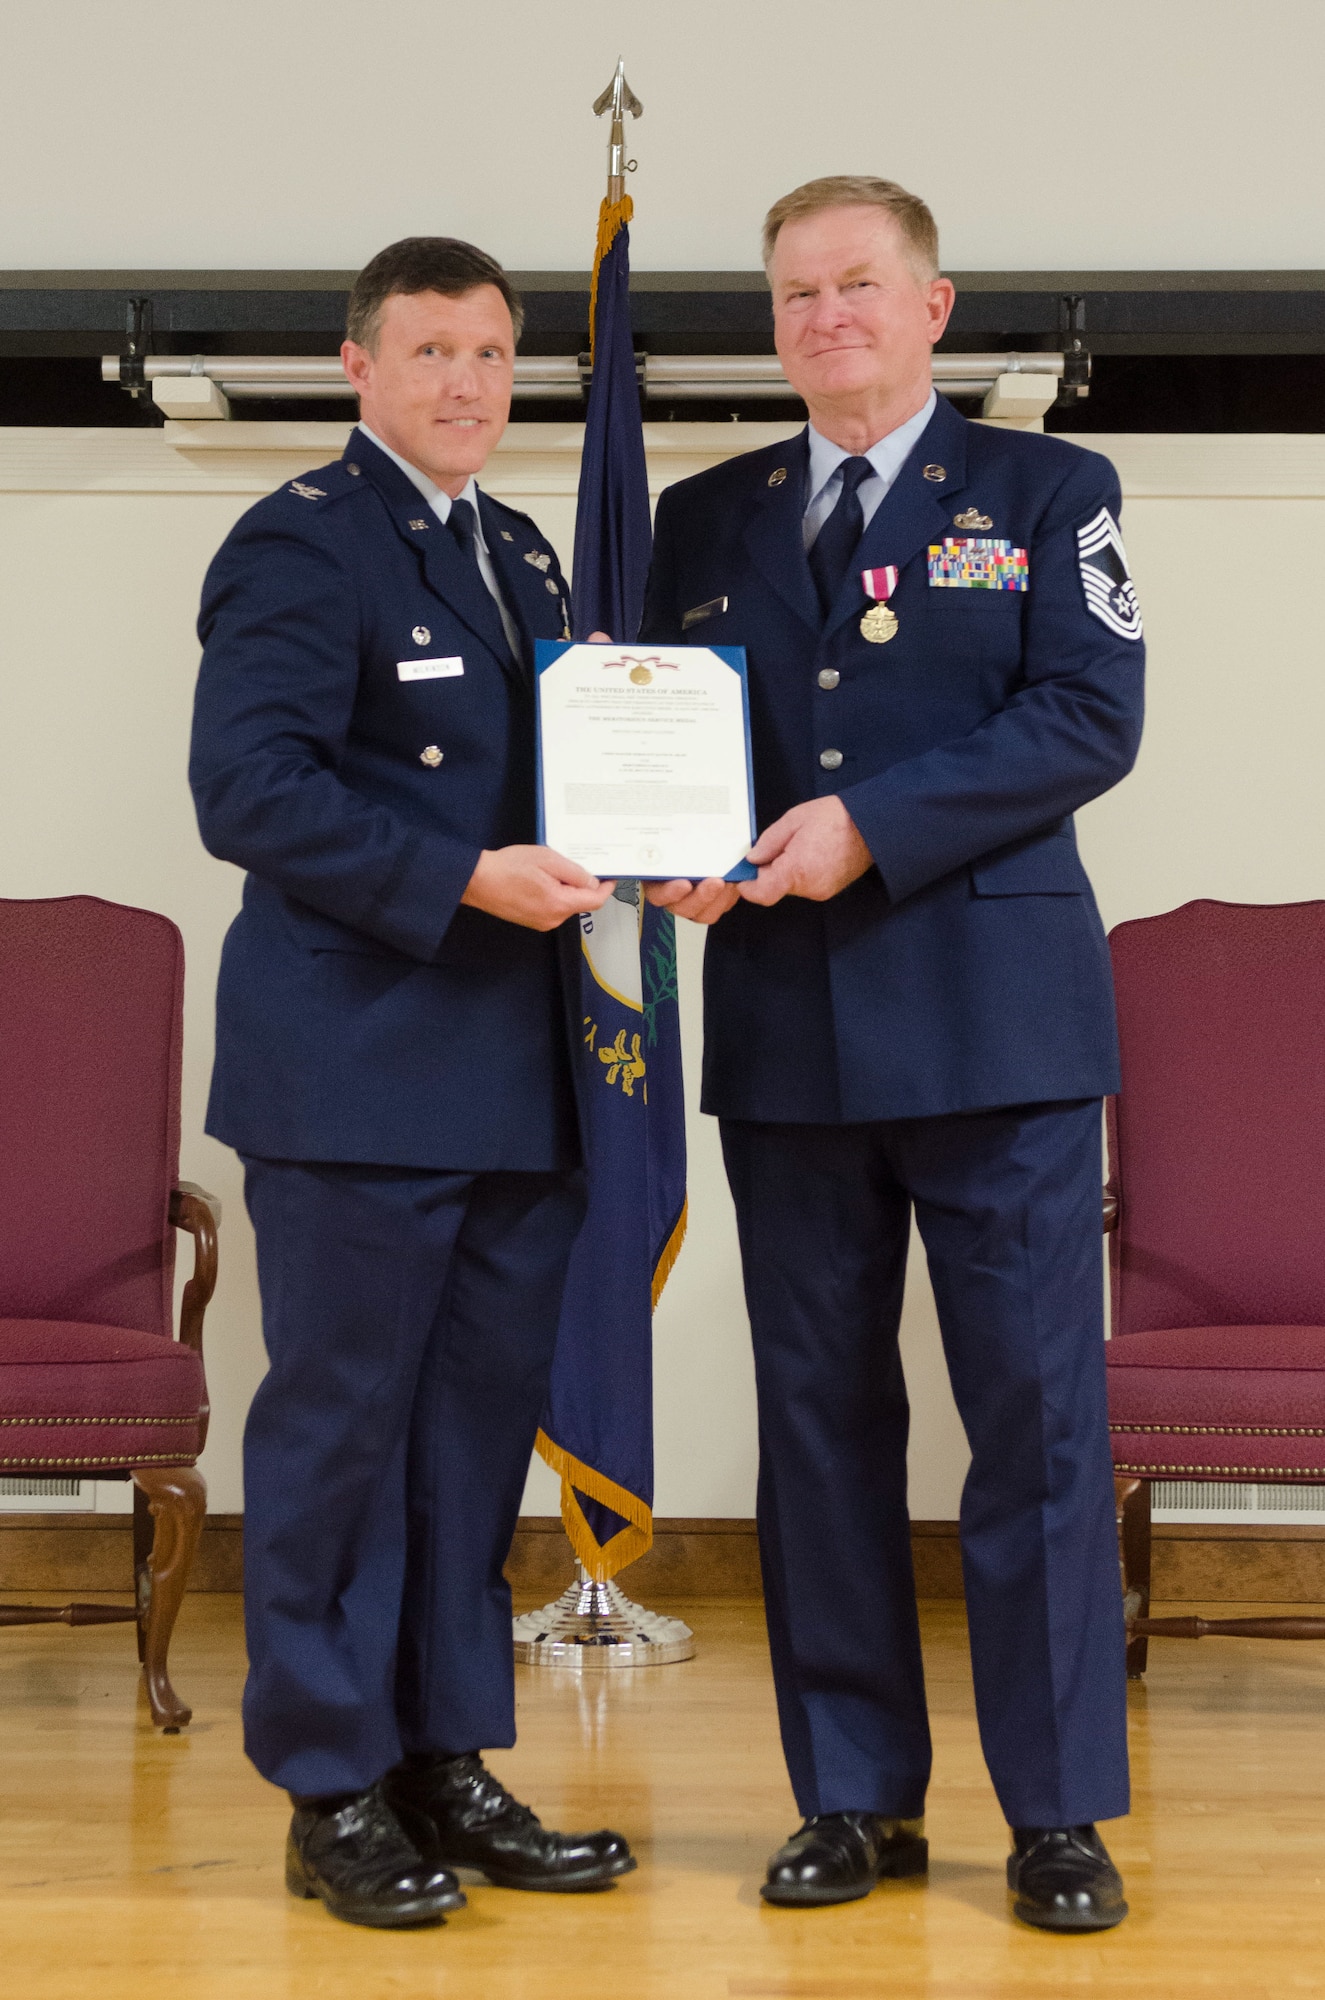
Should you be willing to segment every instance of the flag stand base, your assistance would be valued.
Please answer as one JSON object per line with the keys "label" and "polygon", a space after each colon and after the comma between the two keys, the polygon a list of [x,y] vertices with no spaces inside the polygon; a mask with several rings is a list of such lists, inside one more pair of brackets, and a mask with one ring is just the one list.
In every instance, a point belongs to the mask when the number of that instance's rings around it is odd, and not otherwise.
{"label": "flag stand base", "polygon": [[692,1658],[696,1651],[692,1630],[679,1619],[652,1612],[628,1599],[615,1581],[595,1582],[577,1561],[575,1578],[558,1599],[540,1609],[517,1616],[513,1622],[515,1660],[519,1663],[547,1665],[592,1671],[668,1664]]}

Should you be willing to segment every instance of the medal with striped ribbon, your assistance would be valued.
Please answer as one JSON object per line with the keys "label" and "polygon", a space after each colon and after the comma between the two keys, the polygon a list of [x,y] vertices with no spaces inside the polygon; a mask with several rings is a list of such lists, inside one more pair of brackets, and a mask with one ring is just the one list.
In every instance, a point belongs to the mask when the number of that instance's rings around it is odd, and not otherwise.
{"label": "medal with striped ribbon", "polygon": [[898,629],[898,618],[887,601],[897,586],[899,571],[898,566],[884,566],[861,571],[862,584],[866,595],[874,600],[869,609],[862,615],[859,628],[863,637],[871,643],[884,644],[894,637]]}

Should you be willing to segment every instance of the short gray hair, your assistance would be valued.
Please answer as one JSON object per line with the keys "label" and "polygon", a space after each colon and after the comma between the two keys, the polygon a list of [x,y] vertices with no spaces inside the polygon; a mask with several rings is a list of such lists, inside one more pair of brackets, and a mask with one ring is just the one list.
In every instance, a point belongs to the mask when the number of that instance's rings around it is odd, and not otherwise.
{"label": "short gray hair", "polygon": [[929,279],[939,275],[939,250],[937,226],[926,203],[894,182],[869,176],[840,175],[818,178],[800,186],[774,204],[766,216],[763,233],[763,259],[767,271],[779,233],[787,221],[798,220],[838,206],[868,206],[883,209],[897,221],[910,260],[919,276]]}

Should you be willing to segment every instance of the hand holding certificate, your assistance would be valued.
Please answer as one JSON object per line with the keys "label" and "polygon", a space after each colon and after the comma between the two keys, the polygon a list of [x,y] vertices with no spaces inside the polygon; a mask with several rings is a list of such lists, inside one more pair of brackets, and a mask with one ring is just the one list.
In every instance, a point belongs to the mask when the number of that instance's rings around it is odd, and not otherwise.
{"label": "hand holding certificate", "polygon": [[539,642],[537,648],[540,839],[599,877],[752,879],[756,870],[744,859],[755,834],[744,653],[740,648],[654,648]]}

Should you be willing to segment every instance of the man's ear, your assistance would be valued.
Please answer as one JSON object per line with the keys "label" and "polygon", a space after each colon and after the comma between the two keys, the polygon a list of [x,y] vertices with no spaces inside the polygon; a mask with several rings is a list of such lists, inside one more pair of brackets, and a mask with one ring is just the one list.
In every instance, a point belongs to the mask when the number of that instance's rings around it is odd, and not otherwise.
{"label": "man's ear", "polygon": [[927,300],[933,340],[937,341],[942,336],[951,313],[955,299],[955,288],[950,280],[940,277],[930,281]]}
{"label": "man's ear", "polygon": [[373,364],[373,357],[369,351],[357,343],[348,339],[341,345],[340,356],[344,373],[351,384],[360,394],[367,385]]}

